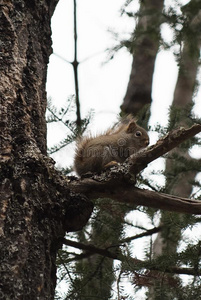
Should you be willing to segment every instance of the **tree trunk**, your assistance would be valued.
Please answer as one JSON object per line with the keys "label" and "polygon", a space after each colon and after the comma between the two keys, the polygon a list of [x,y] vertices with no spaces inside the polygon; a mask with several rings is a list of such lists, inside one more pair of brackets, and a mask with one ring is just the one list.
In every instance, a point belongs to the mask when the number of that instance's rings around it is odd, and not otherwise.
{"label": "tree trunk", "polygon": [[150,0],[146,1],[141,1],[141,7],[140,7],[138,24],[134,34],[133,59],[132,67],[129,81],[126,94],[124,98],[121,109],[127,113],[131,113],[136,114],[146,105],[151,103],[152,80],[153,76],[156,56],[158,52],[160,35],[160,25],[162,21],[162,12],[164,1],[162,0]]}
{"label": "tree trunk", "polygon": [[84,198],[70,193],[66,183],[61,176],[56,179],[52,176],[51,170],[53,170],[54,162],[46,156],[46,123],[45,119],[46,101],[45,85],[47,65],[51,51],[51,40],[50,19],[58,0],[44,1],[32,1],[20,0],[18,1],[2,1],[0,8],[0,19],[1,37],[0,50],[1,56],[0,66],[1,70],[0,83],[0,143],[1,147],[0,158],[0,245],[0,299],[53,299],[56,282],[56,271],[55,262],[57,249],[61,246],[60,240],[64,235],[66,231],[81,229],[91,213],[92,205]]}

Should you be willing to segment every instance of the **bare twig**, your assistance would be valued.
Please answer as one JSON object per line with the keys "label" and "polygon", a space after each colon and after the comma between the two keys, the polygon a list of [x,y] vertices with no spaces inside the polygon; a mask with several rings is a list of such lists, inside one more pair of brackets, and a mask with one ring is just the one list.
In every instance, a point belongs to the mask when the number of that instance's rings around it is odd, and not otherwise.
{"label": "bare twig", "polygon": [[137,239],[143,237],[151,235],[157,233],[161,230],[162,226],[158,226],[160,227],[154,227],[153,229],[147,230],[146,231],[136,235],[129,237],[126,238],[120,241],[120,244],[124,243],[128,243],[129,242]]}
{"label": "bare twig", "polygon": [[76,0],[74,0],[74,60],[72,64],[74,72],[75,88],[76,99],[77,117],[77,125],[80,129],[81,125],[81,117],[80,108],[79,91],[78,73],[78,69],[79,63],[77,59],[77,5]]}

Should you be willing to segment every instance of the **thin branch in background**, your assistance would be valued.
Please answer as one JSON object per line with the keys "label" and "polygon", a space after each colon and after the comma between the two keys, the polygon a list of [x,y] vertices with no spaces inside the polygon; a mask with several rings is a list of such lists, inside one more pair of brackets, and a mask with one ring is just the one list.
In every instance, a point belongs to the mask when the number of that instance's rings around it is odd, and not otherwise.
{"label": "thin branch in background", "polygon": [[[104,51],[99,51],[91,55],[86,57],[82,60],[78,62],[79,64],[87,62],[87,61],[92,59],[96,57],[97,56],[102,55],[106,52]],[[63,61],[67,63],[72,65],[73,63],[73,62],[66,59],[62,56],[57,53],[53,52],[53,56],[54,55]]]}
{"label": "thin branch in background", "polygon": [[87,252],[80,254],[73,257],[74,258],[67,261],[79,260],[87,257],[91,255],[96,254],[102,255],[113,259],[118,259],[118,257],[116,254],[109,251],[107,250],[110,249],[113,247],[118,248],[124,243],[126,243],[139,238],[151,235],[160,231],[161,229],[161,227],[157,227],[146,231],[146,232],[130,237],[124,239],[120,241],[118,245],[112,245],[108,247],[105,249],[98,248],[92,245],[88,245],[78,242],[67,239],[64,239],[62,243],[68,246],[74,247],[78,249],[81,249]]}
{"label": "thin branch in background", "polygon": [[73,257],[66,260],[66,264],[77,261],[80,261],[84,259],[89,258],[89,257],[94,255],[94,253],[90,252],[85,252],[85,253],[74,255]]}
{"label": "thin branch in background", "polygon": [[161,230],[162,226],[158,226],[160,227],[154,227],[156,228],[151,229],[139,234],[129,237],[126,238],[121,240],[120,242],[121,244],[123,243],[127,243],[133,240],[143,237],[151,235],[157,233]]}
{"label": "thin branch in background", "polygon": [[69,61],[62,56],[57,53],[53,52],[53,56],[54,55],[63,61],[67,63],[72,64],[72,63],[73,62]]}
{"label": "thin branch in background", "polygon": [[75,96],[76,112],[77,118],[76,122],[78,130],[79,128],[81,129],[82,122],[80,108],[79,90],[78,71],[78,67],[80,63],[78,62],[77,55],[77,36],[78,38],[77,31],[77,5],[76,0],[73,0],[74,4],[74,59],[72,62],[67,60],[58,54],[56,53],[54,53],[54,55],[66,62],[71,64],[73,67],[74,78],[75,86]]}
{"label": "thin branch in background", "polygon": [[73,280],[67,267],[62,257],[58,251],[58,256],[60,260],[62,263],[62,265],[68,275],[71,282],[72,284],[73,282]]}
{"label": "thin branch in background", "polygon": [[[61,116],[58,116],[57,112],[54,106],[50,106],[52,105],[48,104],[47,108],[53,117],[53,120],[48,121],[49,123],[53,121],[56,122],[60,122],[65,126],[74,134],[74,131],[72,127],[70,125],[69,127],[69,122],[66,122],[64,119],[65,116],[69,110],[73,99],[74,98],[73,96],[70,100],[68,105],[66,109],[62,111],[62,115]],[[60,111],[59,114],[60,115]]]}
{"label": "thin branch in background", "polygon": [[77,5],[76,0],[74,0],[74,60],[72,64],[73,66],[74,75],[75,85],[76,102],[77,114],[77,121],[76,121],[78,129],[79,128],[81,128],[81,118],[80,107],[79,90],[78,73],[78,69],[79,63],[77,59]]}
{"label": "thin branch in background", "polygon": [[[116,253],[112,253],[107,250],[95,247],[92,245],[85,245],[81,243],[65,239],[63,239],[63,244],[71,246],[77,248],[89,251],[91,255],[96,254],[102,255],[104,259],[104,257],[106,257],[118,260],[123,262],[127,262],[128,266],[130,266],[133,270],[133,267],[138,269],[143,268],[150,270],[162,272],[167,273],[183,274],[187,275],[200,276],[200,270],[195,270],[195,268],[189,268],[173,266],[166,267],[160,266],[153,264],[153,260],[151,264],[150,263],[150,262],[140,260],[135,258],[131,258],[127,256],[120,254]],[[89,253],[86,253],[87,256],[90,255]]]}
{"label": "thin branch in background", "polygon": [[82,243],[78,242],[77,242],[70,240],[64,238],[62,241],[64,245],[70,246],[87,251],[91,252],[95,254],[99,254],[103,256],[108,257],[113,259],[117,259],[117,255],[114,253],[112,253],[106,249],[102,249],[94,246],[92,245],[86,245]]}
{"label": "thin branch in background", "polygon": [[121,283],[121,276],[123,272],[121,269],[118,277],[117,280],[117,292],[118,300],[121,300],[120,283]]}

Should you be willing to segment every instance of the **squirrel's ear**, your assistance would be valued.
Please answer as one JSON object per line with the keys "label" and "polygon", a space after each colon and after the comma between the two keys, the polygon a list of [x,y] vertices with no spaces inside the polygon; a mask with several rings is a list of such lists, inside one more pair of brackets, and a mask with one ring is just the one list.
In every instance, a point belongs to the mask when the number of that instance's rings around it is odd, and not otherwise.
{"label": "squirrel's ear", "polygon": [[127,127],[126,131],[127,133],[131,133],[135,130],[137,125],[135,121],[133,120],[131,121],[130,121]]}

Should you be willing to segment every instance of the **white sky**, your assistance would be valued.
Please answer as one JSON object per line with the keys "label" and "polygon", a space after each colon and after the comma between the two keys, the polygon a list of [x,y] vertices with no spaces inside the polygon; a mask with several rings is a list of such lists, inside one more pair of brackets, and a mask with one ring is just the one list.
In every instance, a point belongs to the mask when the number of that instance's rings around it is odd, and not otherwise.
{"label": "white sky", "polygon": [[[95,110],[95,116],[90,128],[93,133],[102,132],[116,121],[126,90],[130,74],[132,58],[126,50],[122,50],[117,54],[113,60],[105,64],[107,57],[105,50],[115,44],[113,37],[108,31],[109,28],[120,33],[124,36],[133,31],[134,21],[130,18],[124,17],[120,17],[120,8],[124,4],[124,0],[105,0],[101,1],[89,0],[77,0],[78,40],[78,60],[81,62],[79,68],[79,78],[81,109],[82,116],[85,116],[90,109]],[[171,53],[166,52],[164,55],[159,54],[156,65],[156,70],[155,74],[160,74],[160,88],[154,89],[153,93],[154,103],[152,107],[152,119],[165,125],[166,121],[165,114],[169,105],[172,100],[172,93],[176,78],[176,64]],[[58,54],[68,61],[73,61],[73,0],[60,0],[56,10],[52,19],[52,26],[53,32],[52,36],[54,53]],[[53,104],[60,106],[64,105],[65,101],[69,95],[74,94],[74,84],[73,71],[72,67],[69,63],[65,62],[53,54],[50,58],[50,62],[48,70],[47,90],[48,96],[51,96]],[[66,134],[62,129],[61,126],[57,126],[57,135],[54,134],[55,126],[49,126],[48,137],[49,146],[58,141]],[[71,163],[72,158],[64,159],[66,156],[64,149],[59,155],[53,155],[59,165],[65,161],[67,166]],[[133,1],[133,9],[138,10],[138,1]],[[168,61],[165,67],[166,72],[160,72],[164,67],[160,60],[164,62]],[[155,85],[158,85],[157,80],[157,76],[155,76]],[[168,75],[174,71],[174,77]],[[73,152],[72,146],[69,151]]]}
{"label": "white sky", "polygon": [[[112,61],[105,64],[107,57],[105,50],[115,44],[113,37],[108,31],[108,28],[120,33],[124,36],[133,31],[134,21],[130,18],[120,16],[120,9],[126,0],[77,0],[78,54],[78,60],[81,62],[79,68],[79,79],[81,110],[82,116],[85,116],[90,109],[95,110],[95,116],[91,125],[90,130],[94,133],[98,133],[103,131],[115,122],[120,109],[126,90],[130,74],[132,58],[130,54],[125,50],[121,50]],[[173,54],[169,51],[161,51],[157,57],[155,68],[152,95],[153,99],[151,120],[149,125],[154,125],[158,123],[162,125],[166,125],[168,108],[172,101],[174,88],[176,83],[177,73],[177,66],[174,60]],[[53,47],[54,53],[61,56],[67,61],[72,61],[74,48],[73,45],[73,0],[60,0],[52,19],[53,41]],[[47,89],[48,96],[52,98],[53,105],[63,106],[69,95],[74,94],[74,84],[73,69],[71,65],[53,54],[50,58],[50,62],[48,70]],[[58,126],[56,138],[54,133],[55,127],[49,125],[48,140],[49,145],[59,141],[66,133]],[[171,34],[170,30],[164,25],[163,35],[168,39]],[[129,10],[137,11],[138,7],[138,1],[133,1],[132,6],[129,6]],[[61,151],[60,155],[54,156],[58,163],[63,162],[63,156],[65,152]],[[157,135],[151,134],[151,143],[156,141]],[[72,159],[66,160],[66,165],[70,164]]]}
{"label": "white sky", "polygon": [[[111,29],[124,35],[133,31],[134,21],[125,17],[120,17],[119,10],[126,0],[77,0],[78,40],[78,59],[81,63],[79,67],[79,78],[81,109],[82,116],[85,116],[91,108],[96,112],[90,128],[94,133],[101,132],[113,124],[119,112],[126,90],[130,74],[132,58],[125,50],[121,50],[114,59],[106,64],[102,64],[106,61],[105,49],[115,44],[111,34],[106,30]],[[173,94],[177,76],[177,66],[170,51],[163,51],[158,54],[155,67],[153,87],[153,95],[152,114],[150,122],[151,125],[159,124],[163,125],[167,125],[167,112],[173,98]],[[53,49],[55,53],[61,56],[68,61],[73,61],[73,0],[60,0],[52,19],[52,27]],[[62,106],[67,98],[74,93],[74,83],[73,70],[71,65],[54,55],[51,55],[48,71],[47,86],[47,93],[55,106]],[[64,149],[58,154],[52,157],[57,161],[57,166],[65,166],[72,165],[74,149],[71,145],[68,149]],[[64,137],[66,133],[60,125],[56,127],[50,125],[48,133],[48,144],[52,145]],[[196,99],[195,111],[199,116],[201,109],[201,93],[200,89]],[[168,28],[164,26],[163,33],[167,40],[171,34]],[[157,169],[163,169],[163,160],[159,159],[157,163]],[[134,10],[138,10],[138,2],[134,0],[132,6]],[[156,141],[157,135],[151,134],[151,143]],[[137,300],[145,299],[139,294]],[[144,248],[138,248],[142,253]],[[183,4],[189,2],[183,0]]]}

